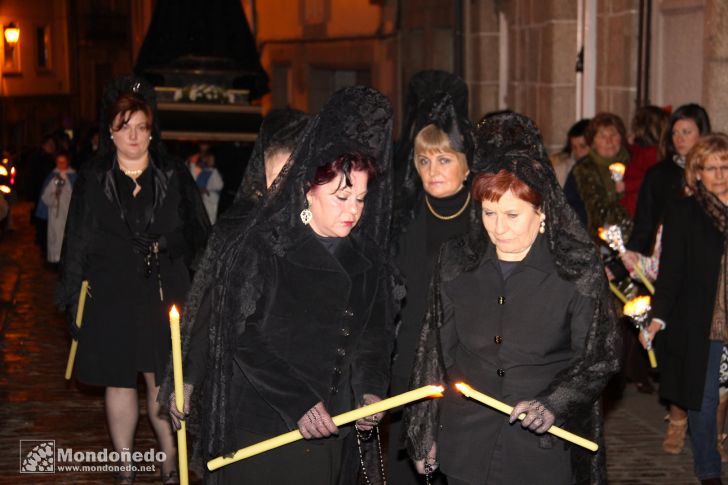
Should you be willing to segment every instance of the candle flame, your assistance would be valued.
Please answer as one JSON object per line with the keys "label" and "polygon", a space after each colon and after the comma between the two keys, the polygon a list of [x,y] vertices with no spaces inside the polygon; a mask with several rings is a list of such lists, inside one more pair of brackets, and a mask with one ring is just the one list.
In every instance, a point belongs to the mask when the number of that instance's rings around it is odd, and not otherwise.
{"label": "candle flame", "polygon": [[442,397],[445,389],[444,387],[440,385],[435,385],[437,386],[431,386],[432,392],[431,397]]}
{"label": "candle flame", "polygon": [[605,241],[607,241],[607,232],[605,228],[601,227],[599,227],[598,230],[598,234],[599,238]]}
{"label": "candle flame", "polygon": [[641,315],[649,311],[651,307],[651,297],[648,295],[635,297],[625,304],[623,310],[624,314],[628,316],[636,316]]}
{"label": "candle flame", "polygon": [[466,396],[470,395],[471,391],[473,391],[472,387],[463,382],[459,382],[454,385],[457,390],[461,393]]}
{"label": "candle flame", "polygon": [[626,168],[624,164],[619,162],[616,162],[609,165],[609,169],[611,172],[615,172],[621,175],[625,173]]}
{"label": "candle flame", "polygon": [[172,318],[179,318],[179,313],[175,304],[171,308],[169,314],[171,319]]}

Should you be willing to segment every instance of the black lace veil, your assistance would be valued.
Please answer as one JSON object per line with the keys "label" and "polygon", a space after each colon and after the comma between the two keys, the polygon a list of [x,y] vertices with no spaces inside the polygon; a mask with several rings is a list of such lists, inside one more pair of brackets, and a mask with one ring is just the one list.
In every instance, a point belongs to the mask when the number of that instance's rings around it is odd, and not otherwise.
{"label": "black lace veil", "polygon": [[272,110],[263,120],[240,186],[237,192],[236,201],[242,198],[256,203],[267,190],[265,175],[265,155],[274,149],[282,149],[292,153],[303,133],[311,117],[304,112],[290,108]]}
{"label": "black lace veil", "polygon": [[[486,117],[478,124],[476,134],[478,147],[472,169],[474,173],[496,173],[505,168],[542,195],[546,222],[546,238],[559,275],[566,280],[574,282],[578,292],[596,302],[593,319],[582,354],[573,360],[573,365],[561,373],[538,398],[557,416],[557,420],[567,422],[570,430],[599,442],[601,452],[592,455],[578,447],[572,447],[572,461],[579,483],[606,483],[606,468],[599,397],[608,379],[619,367],[619,343],[616,330],[616,317],[603,268],[595,246],[567,202],[552,170],[538,130],[530,119],[517,113],[508,112]],[[471,209],[471,228],[469,234],[452,244],[444,246],[437,263],[439,270],[434,273],[423,331],[418,349],[411,387],[444,380],[445,376],[437,329],[443,324],[439,291],[440,278],[447,281],[462,273],[476,268],[490,243],[479,219],[480,204],[476,202]],[[410,456],[423,458],[433,442],[437,400],[412,406],[405,411],[406,442]]]}

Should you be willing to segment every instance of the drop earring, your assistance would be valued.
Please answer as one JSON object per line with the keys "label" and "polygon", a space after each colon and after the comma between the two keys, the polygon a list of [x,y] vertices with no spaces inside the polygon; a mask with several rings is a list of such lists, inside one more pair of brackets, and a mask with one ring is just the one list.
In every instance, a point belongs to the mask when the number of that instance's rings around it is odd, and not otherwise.
{"label": "drop earring", "polygon": [[546,227],[545,220],[542,220],[540,224],[539,231],[540,234],[544,234],[546,229]]}
{"label": "drop earring", "polygon": [[312,219],[312,212],[310,211],[308,201],[305,208],[300,212],[300,218],[304,225],[309,225]]}

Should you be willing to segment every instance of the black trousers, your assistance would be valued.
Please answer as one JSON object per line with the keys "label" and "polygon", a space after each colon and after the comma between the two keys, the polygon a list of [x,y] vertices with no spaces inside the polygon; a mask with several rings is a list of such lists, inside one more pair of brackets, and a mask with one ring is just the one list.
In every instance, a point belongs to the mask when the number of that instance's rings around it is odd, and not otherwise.
{"label": "black trousers", "polygon": [[[344,439],[338,438],[301,440],[226,466],[218,471],[221,475],[221,485],[298,485],[305,484],[328,485],[337,485],[342,463]],[[236,440],[241,448],[264,440],[271,437],[240,430],[236,434]]]}

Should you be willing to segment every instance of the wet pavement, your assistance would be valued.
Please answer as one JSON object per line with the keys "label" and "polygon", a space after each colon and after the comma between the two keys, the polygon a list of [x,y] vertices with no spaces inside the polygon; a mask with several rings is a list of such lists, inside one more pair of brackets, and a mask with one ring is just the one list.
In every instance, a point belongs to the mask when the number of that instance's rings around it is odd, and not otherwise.
{"label": "wet pavement", "polygon": [[[55,462],[55,473],[19,473],[22,465],[25,471],[42,465],[42,457],[50,442],[65,453],[99,452],[110,445],[105,422],[102,390],[82,386],[64,379],[65,366],[70,342],[62,314],[52,304],[57,274],[43,262],[41,252],[34,242],[33,231],[28,221],[29,205],[15,206],[13,231],[0,240],[0,396],[0,484],[32,484],[59,483],[92,484],[113,483],[112,473],[100,471],[76,471],[60,470],[61,466],[80,462]],[[689,445],[681,455],[671,456],[661,451],[661,443],[665,425],[662,419],[665,414],[655,395],[641,394],[628,385],[622,398],[615,402],[607,417],[606,426],[610,484],[695,484]],[[135,450],[144,451],[157,446],[145,413],[144,396],[140,391],[140,417]],[[138,474],[137,483],[159,483],[159,466],[156,472]],[[21,461],[29,455],[40,458]],[[95,465],[84,458],[85,465]]]}

